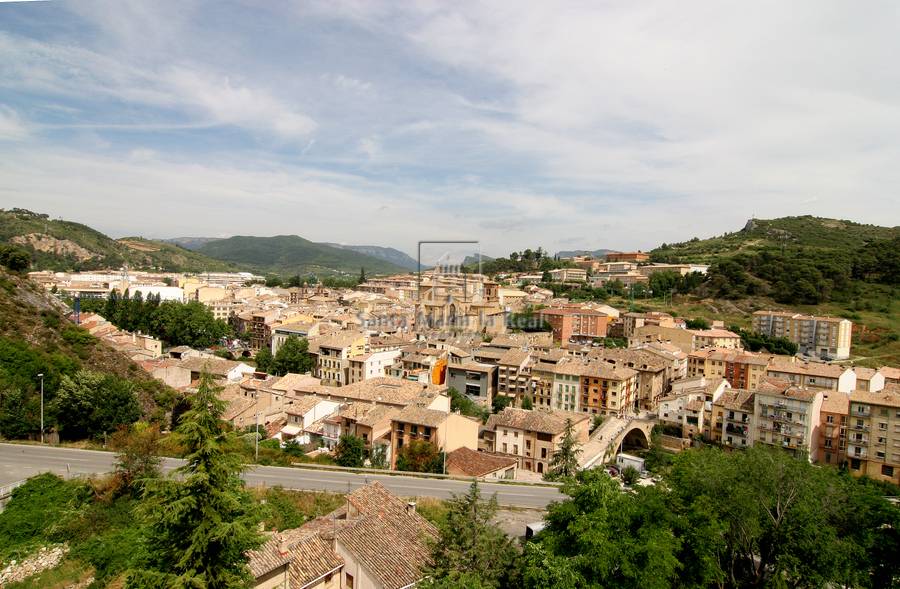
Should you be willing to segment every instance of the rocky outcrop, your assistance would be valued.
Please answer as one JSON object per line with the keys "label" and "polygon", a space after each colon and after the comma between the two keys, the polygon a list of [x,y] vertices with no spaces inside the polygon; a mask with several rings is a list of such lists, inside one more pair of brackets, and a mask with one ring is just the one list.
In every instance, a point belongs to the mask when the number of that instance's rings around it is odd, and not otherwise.
{"label": "rocky outcrop", "polygon": [[59,239],[49,235],[38,233],[31,233],[31,234],[15,236],[9,240],[13,243],[29,246],[35,250],[60,256],[72,257],[81,262],[95,258],[96,254],[74,242],[67,239]]}
{"label": "rocky outcrop", "polygon": [[48,547],[43,547],[36,553],[21,561],[11,560],[0,572],[0,587],[23,580],[31,576],[58,566],[62,561],[69,549],[67,545],[57,545]]}

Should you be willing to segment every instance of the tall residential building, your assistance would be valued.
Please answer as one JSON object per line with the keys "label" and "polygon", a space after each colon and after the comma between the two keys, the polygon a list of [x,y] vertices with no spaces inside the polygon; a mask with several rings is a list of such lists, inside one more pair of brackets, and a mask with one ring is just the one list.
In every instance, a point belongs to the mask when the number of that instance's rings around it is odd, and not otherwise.
{"label": "tall residential building", "polygon": [[847,456],[851,473],[900,484],[900,388],[893,386],[878,393],[857,390],[850,393],[850,409],[849,414]]}
{"label": "tall residential building", "polygon": [[819,443],[818,434],[821,408],[823,400],[823,391],[789,387],[785,389],[764,385],[755,393],[755,403],[754,418],[756,427],[754,443],[771,445],[780,447],[797,456],[804,456],[814,462],[818,456]]}
{"label": "tall residential building", "polygon": [[708,378],[719,377],[725,378],[736,389],[756,390],[762,378],[767,376],[767,367],[772,356],[737,350],[712,348],[691,352],[688,357],[687,376],[704,376]]}
{"label": "tall residential building", "polygon": [[846,462],[847,446],[847,429],[849,418],[850,396],[844,392],[825,392],[820,414],[819,443],[819,461],[823,463],[838,466]]}
{"label": "tall residential building", "polygon": [[554,340],[564,345],[571,341],[590,341],[596,338],[606,338],[609,321],[609,317],[604,313],[596,311],[578,308],[547,308],[538,311],[539,320],[547,322],[551,327]]}
{"label": "tall residential building", "polygon": [[783,337],[797,344],[802,353],[833,359],[849,359],[851,343],[852,322],[847,319],[806,315],[788,312],[770,311],[757,311],[753,313],[752,326],[755,332],[772,337]]}

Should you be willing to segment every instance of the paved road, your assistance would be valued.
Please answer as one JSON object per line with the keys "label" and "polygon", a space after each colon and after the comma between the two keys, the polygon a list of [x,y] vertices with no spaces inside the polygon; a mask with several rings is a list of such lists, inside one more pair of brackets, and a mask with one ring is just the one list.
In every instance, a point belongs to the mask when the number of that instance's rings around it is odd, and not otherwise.
{"label": "paved road", "polygon": [[[464,481],[389,475],[364,474],[296,468],[258,466],[247,471],[244,477],[249,485],[281,486],[292,489],[346,492],[372,481],[378,481],[397,494],[403,496],[425,496],[443,499],[454,493],[463,493],[470,484]],[[0,444],[0,486],[48,471],[64,476],[73,476],[104,473],[112,470],[115,455],[109,452],[40,446],[9,444]],[[561,495],[555,487],[483,483],[480,488],[485,495],[496,493],[500,505],[533,508],[543,508],[552,501],[562,499]],[[163,467],[167,471],[177,467],[182,461],[166,457]]]}

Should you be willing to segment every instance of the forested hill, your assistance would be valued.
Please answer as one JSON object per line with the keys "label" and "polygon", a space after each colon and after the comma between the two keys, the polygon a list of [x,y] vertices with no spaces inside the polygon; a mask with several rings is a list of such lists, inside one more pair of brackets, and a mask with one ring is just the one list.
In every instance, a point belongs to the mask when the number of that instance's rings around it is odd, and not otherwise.
{"label": "forested hill", "polygon": [[157,381],[126,357],[65,318],[67,307],[49,295],[40,287],[19,275],[0,268],[0,436],[9,438],[36,437],[39,431],[40,416],[39,373],[44,375],[47,427],[60,427],[66,436],[74,437],[109,433],[122,423],[130,423],[140,417],[161,416],[160,406],[174,402],[175,392]]}
{"label": "forested hill", "polygon": [[174,272],[233,271],[241,269],[237,264],[210,258],[204,255],[170,243],[133,237],[116,240],[86,225],[59,219],[52,219],[46,214],[35,213],[24,209],[0,210],[0,242],[13,244],[28,251],[31,256],[33,269],[47,269],[59,271],[70,271],[117,268],[126,264],[135,269],[155,269]]}
{"label": "forested hill", "polygon": [[341,274],[351,276],[358,276],[364,267],[366,274],[405,273],[408,269],[388,261],[348,249],[344,249],[310,241],[295,235],[283,235],[270,237],[238,236],[208,242],[201,246],[197,251],[208,256],[247,266],[258,272],[279,274],[283,276],[314,274]]}
{"label": "forested hill", "polygon": [[664,244],[651,251],[651,261],[673,263],[684,262],[707,263],[711,265],[708,279],[702,287],[709,296],[731,298],[760,295],[773,297],[777,301],[788,304],[814,304],[830,301],[848,301],[858,296],[865,283],[893,286],[900,285],[900,227],[891,228],[809,216],[749,221],[742,230],[703,240],[695,238],[682,243]]}

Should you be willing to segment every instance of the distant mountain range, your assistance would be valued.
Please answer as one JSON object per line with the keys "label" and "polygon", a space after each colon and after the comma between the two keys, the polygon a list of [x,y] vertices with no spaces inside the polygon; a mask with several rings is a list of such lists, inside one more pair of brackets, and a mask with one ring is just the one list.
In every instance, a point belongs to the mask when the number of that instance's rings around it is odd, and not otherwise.
{"label": "distant mountain range", "polygon": [[326,245],[331,247],[353,251],[362,254],[388,262],[396,266],[410,270],[415,270],[419,267],[415,259],[403,252],[394,248],[369,245],[349,245],[333,243],[323,243],[320,245]]}
{"label": "distant mountain range", "polygon": [[[418,267],[416,260],[407,254],[394,248],[371,245],[352,245],[324,242],[319,242],[318,245],[351,251],[387,262],[399,268],[414,270]],[[161,240],[168,243],[176,244],[187,249],[196,251],[213,242],[220,241],[227,238],[199,237],[177,237]]]}
{"label": "distant mountain range", "polygon": [[596,250],[564,250],[556,253],[555,257],[564,258],[579,256],[589,255],[597,259],[602,259],[609,253],[614,253],[619,250],[603,249],[598,249]]}
{"label": "distant mountain range", "polygon": [[[114,239],[88,226],[21,209],[0,210],[0,242],[12,243],[30,251],[35,269],[61,271],[70,271],[118,268],[127,265],[132,268],[179,272],[224,271],[248,271],[289,275],[302,274],[357,276],[363,268],[367,275],[406,272],[415,266],[415,261],[398,250],[373,246],[334,246],[312,242],[297,236],[211,238],[203,237],[187,237],[164,240],[154,240],[137,237]],[[389,261],[385,257],[393,259],[400,263]]]}
{"label": "distant mountain range", "polygon": [[287,276],[313,274],[359,275],[363,268],[368,275],[407,272],[409,268],[347,248],[313,242],[295,235],[283,235],[270,237],[238,236],[208,241],[198,248],[197,252],[209,257],[234,263],[264,273],[274,273]]}

